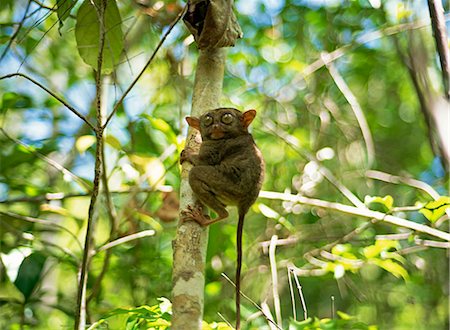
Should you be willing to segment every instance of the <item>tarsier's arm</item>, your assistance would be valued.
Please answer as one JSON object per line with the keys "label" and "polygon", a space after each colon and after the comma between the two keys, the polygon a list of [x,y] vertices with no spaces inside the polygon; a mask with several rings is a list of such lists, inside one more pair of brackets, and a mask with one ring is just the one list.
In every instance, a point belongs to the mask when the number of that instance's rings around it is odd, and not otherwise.
{"label": "tarsier's arm", "polygon": [[195,166],[199,164],[199,155],[192,150],[190,149],[185,149],[181,152],[180,157],[180,164],[181,164],[185,161],[189,161],[191,164]]}

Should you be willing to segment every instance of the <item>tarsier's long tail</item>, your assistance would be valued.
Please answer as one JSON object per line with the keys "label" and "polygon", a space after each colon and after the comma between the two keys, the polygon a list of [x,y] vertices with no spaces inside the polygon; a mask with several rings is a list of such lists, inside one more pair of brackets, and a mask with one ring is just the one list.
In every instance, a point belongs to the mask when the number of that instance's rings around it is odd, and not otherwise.
{"label": "tarsier's long tail", "polygon": [[236,285],[236,330],[240,330],[240,279],[242,264],[242,238],[244,221],[245,213],[239,215],[237,231],[237,261],[235,281]]}

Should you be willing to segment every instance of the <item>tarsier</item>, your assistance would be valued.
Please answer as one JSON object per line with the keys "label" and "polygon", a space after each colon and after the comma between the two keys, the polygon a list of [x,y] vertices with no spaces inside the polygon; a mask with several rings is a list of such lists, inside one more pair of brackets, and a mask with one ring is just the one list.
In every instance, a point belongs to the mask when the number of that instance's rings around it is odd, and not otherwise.
{"label": "tarsier", "polygon": [[[189,126],[199,130],[202,138],[202,142],[198,155],[188,148],[182,151],[180,158],[180,162],[188,161],[194,165],[189,174],[189,183],[192,189],[200,203],[188,208],[183,214],[185,219],[194,220],[204,227],[228,217],[226,206],[230,205],[237,206],[239,217],[237,231],[237,257],[236,282],[236,328],[240,329],[240,277],[242,261],[242,236],[244,217],[257,198],[261,187],[264,175],[264,162],[261,154],[248,130],[250,124],[256,116],[256,110],[249,110],[244,112],[231,108],[219,108],[202,114],[199,118],[193,117],[186,117]],[[213,219],[204,214],[202,205],[205,205],[217,213],[217,217]]]}

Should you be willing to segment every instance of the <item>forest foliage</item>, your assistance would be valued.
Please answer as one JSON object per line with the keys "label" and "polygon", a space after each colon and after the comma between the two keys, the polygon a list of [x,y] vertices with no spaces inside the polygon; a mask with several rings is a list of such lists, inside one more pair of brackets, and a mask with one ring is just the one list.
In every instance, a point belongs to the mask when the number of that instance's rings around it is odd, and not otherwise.
{"label": "forest foliage", "polygon": [[[235,12],[244,35],[228,53],[221,105],[258,112],[251,131],[266,161],[266,177],[261,195],[245,219],[242,291],[249,297],[242,300],[242,314],[247,329],[311,329],[443,329],[449,327],[449,170],[435,118],[426,105],[445,98],[446,88],[426,1],[368,0],[235,0]],[[179,1],[1,0],[0,17],[0,327],[7,329],[52,329],[73,327],[88,216],[95,220],[92,257],[87,276],[87,320],[92,329],[166,329],[171,325],[172,243],[177,228],[180,180],[179,154],[183,149],[187,128],[184,117],[189,115],[198,49],[179,17],[186,3]],[[234,287],[226,278],[235,272],[236,211],[232,209],[230,219],[210,226],[206,265],[204,329],[228,329],[234,318]],[[103,32],[92,4],[106,4]],[[103,167],[100,182],[94,183],[96,164]],[[94,188],[100,188],[95,208],[90,210]],[[449,129],[450,111],[446,106],[443,122]]]}

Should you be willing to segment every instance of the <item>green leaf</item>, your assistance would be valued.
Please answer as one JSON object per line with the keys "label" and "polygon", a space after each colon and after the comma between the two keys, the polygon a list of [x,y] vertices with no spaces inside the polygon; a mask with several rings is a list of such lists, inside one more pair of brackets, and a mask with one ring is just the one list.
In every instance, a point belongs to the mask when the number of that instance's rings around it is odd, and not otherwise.
{"label": "green leaf", "polygon": [[371,260],[371,262],[376,265],[384,269],[393,275],[398,278],[401,277],[406,280],[409,278],[409,275],[405,268],[399,264],[390,259],[383,260],[379,259],[375,259]]}
{"label": "green leaf", "polygon": [[119,140],[115,137],[111,135],[107,135],[105,138],[105,142],[115,149],[117,150],[121,150],[123,149],[121,144]]}
{"label": "green leaf", "polygon": [[419,210],[420,214],[421,213],[432,223],[436,222],[439,219],[445,214],[446,210],[450,208],[450,197],[446,196],[440,196],[436,201],[432,201],[425,204],[422,209]]}
{"label": "green leaf", "polygon": [[[99,19],[97,13],[96,7],[100,6],[101,0],[85,0],[78,10],[75,31],[77,46],[80,55],[84,62],[89,65],[95,70],[97,70],[99,49],[100,27]],[[106,33],[103,54],[102,73],[107,74],[112,72],[119,62],[123,47],[123,34],[121,26],[122,22],[121,17],[115,0],[108,0],[104,15],[105,29]]]}
{"label": "green leaf", "polygon": [[337,311],[337,315],[343,320],[350,320],[354,319],[354,317],[341,311]]}
{"label": "green leaf", "polygon": [[32,100],[29,96],[12,92],[7,92],[5,93],[4,93],[1,100],[1,104],[0,108],[3,110],[4,109],[21,109],[28,108],[32,107]]}
{"label": "green leaf", "polygon": [[384,213],[388,212],[392,209],[394,200],[393,200],[392,196],[388,195],[384,197],[374,196],[370,196],[366,195],[364,201],[365,205],[370,209],[376,211],[384,212]]}
{"label": "green leaf", "polygon": [[164,120],[160,118],[154,118],[150,116],[146,115],[143,116],[147,118],[151,125],[153,129],[154,129],[161,132],[166,136],[167,140],[171,143],[178,144],[177,141],[177,136],[170,125]]}
{"label": "green leaf", "polygon": [[71,10],[74,6],[76,4],[77,0],[57,0],[56,6],[56,10],[59,22],[59,27],[58,29],[60,33],[64,23],[63,22],[69,17]]}
{"label": "green leaf", "polygon": [[377,240],[374,245],[368,246],[363,249],[363,253],[365,257],[369,259],[379,257],[381,253],[389,250],[393,248],[397,249],[399,245],[398,241],[390,240]]}
{"label": "green leaf", "polygon": [[85,136],[80,136],[77,140],[75,144],[75,146],[79,153],[83,154],[86,150],[90,148],[96,141],[96,139],[94,136],[90,135],[83,135]]}
{"label": "green leaf", "polygon": [[30,255],[23,260],[19,268],[19,271],[16,279],[14,283],[17,288],[21,291],[25,298],[25,301],[28,301],[34,289],[37,285],[41,277],[41,274],[46,260],[46,256],[39,252],[35,252]]}

